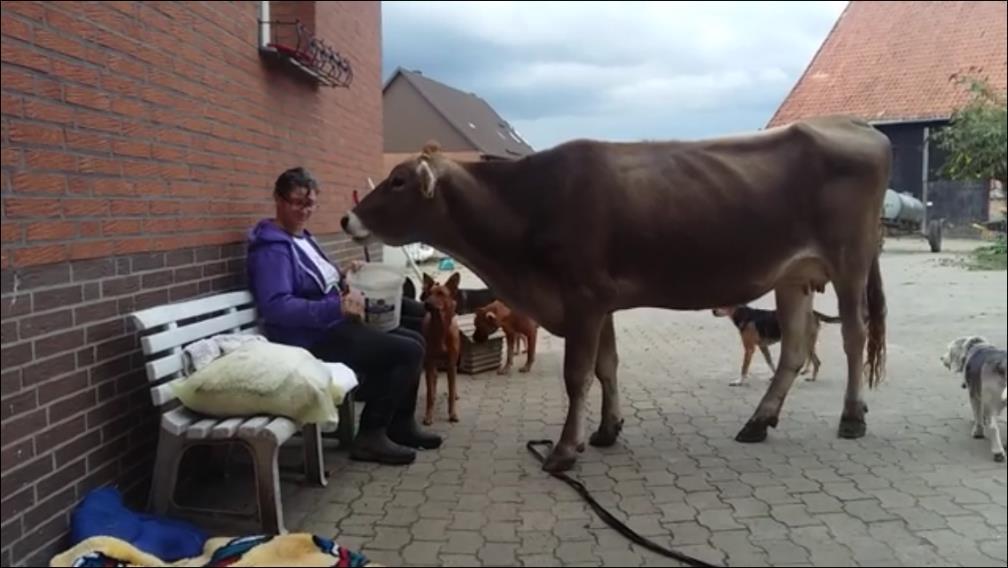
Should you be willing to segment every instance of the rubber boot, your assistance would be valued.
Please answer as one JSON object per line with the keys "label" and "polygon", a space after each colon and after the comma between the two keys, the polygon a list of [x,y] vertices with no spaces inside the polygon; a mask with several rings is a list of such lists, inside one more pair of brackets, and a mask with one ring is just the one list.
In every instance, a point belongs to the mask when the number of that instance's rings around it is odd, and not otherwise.
{"label": "rubber boot", "polygon": [[435,449],[441,446],[443,441],[441,436],[435,433],[421,429],[412,413],[397,418],[388,429],[388,436],[394,443],[411,448],[424,449]]}
{"label": "rubber boot", "polygon": [[352,444],[350,451],[351,460],[373,462],[391,465],[408,465],[415,461],[416,454],[413,449],[399,445],[388,438],[386,428],[382,427],[360,431]]}

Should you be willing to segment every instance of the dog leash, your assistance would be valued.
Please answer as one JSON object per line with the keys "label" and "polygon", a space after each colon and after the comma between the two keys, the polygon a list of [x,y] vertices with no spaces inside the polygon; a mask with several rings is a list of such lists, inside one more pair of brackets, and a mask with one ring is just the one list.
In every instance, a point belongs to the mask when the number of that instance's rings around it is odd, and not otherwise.
{"label": "dog leash", "polygon": [[[550,475],[565,482],[573,488],[585,499],[604,522],[621,534],[633,542],[656,553],[682,562],[689,566],[708,568],[716,568],[716,565],[664,547],[638,534],[613,515],[594,499],[583,483],[572,478],[563,472],[550,472]],[[533,454],[540,463],[544,463],[546,457],[534,448],[538,446],[545,446],[551,449],[554,443],[550,440],[529,440],[526,445],[529,452]]]}

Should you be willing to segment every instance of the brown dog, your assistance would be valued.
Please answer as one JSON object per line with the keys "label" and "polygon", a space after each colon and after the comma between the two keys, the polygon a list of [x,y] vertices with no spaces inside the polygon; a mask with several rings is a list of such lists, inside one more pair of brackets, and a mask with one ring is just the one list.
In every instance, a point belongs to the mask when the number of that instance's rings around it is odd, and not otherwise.
{"label": "brown dog", "polygon": [[461,341],[456,316],[456,298],[461,274],[457,273],[452,274],[444,285],[438,283],[425,273],[423,277],[423,289],[421,295],[426,311],[422,326],[423,333],[426,343],[425,366],[427,392],[425,417],[423,423],[429,426],[433,421],[433,412],[435,402],[439,360],[447,362],[449,421],[459,422],[456,406],[457,395],[456,386],[456,375],[461,348]]}
{"label": "brown dog", "polygon": [[511,309],[500,301],[495,301],[487,305],[476,309],[474,321],[475,329],[473,337],[475,342],[485,342],[491,333],[499,328],[503,329],[506,337],[507,349],[506,363],[497,373],[504,374],[509,372],[512,366],[514,356],[518,351],[519,342],[521,338],[525,339],[527,350],[526,364],[518,370],[524,373],[530,370],[535,358],[536,344],[538,325],[532,318],[525,314]]}

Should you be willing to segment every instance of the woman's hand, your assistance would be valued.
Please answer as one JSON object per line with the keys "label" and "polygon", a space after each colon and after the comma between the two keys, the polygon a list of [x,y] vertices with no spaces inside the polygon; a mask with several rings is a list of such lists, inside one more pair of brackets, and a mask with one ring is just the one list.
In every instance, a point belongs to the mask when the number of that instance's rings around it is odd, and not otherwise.
{"label": "woman's hand", "polygon": [[365,302],[363,294],[359,291],[355,289],[349,289],[342,297],[341,305],[344,315],[350,318],[362,320],[364,316]]}
{"label": "woman's hand", "polygon": [[350,261],[346,269],[346,273],[353,273],[358,271],[364,266],[365,262],[357,259]]}

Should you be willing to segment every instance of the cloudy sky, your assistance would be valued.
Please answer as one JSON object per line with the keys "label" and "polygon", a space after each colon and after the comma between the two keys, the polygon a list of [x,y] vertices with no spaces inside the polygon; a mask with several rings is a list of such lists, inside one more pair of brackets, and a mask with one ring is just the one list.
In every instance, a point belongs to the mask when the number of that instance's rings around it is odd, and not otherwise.
{"label": "cloudy sky", "polygon": [[587,137],[621,140],[699,137],[762,128],[800,75],[847,2],[384,2],[383,7],[383,79],[387,79],[398,66],[421,71],[428,77],[482,96],[538,150],[572,138]]}

